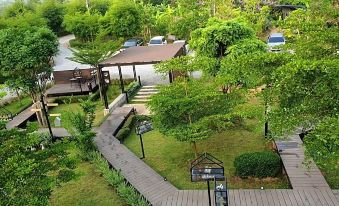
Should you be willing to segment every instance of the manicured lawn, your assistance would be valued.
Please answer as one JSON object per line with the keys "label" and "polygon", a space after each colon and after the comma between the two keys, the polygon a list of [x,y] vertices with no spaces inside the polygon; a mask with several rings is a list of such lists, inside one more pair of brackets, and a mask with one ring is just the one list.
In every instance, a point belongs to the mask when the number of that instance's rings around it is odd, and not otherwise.
{"label": "manicured lawn", "polygon": [[32,104],[32,101],[30,97],[27,96],[23,98],[22,97],[21,104],[20,103],[18,100],[14,101],[9,104],[3,107],[6,109],[10,111],[13,115],[17,114],[27,107]]}
{"label": "manicured lawn", "polygon": [[[290,188],[286,177],[282,176],[278,178],[267,178],[262,180],[253,178],[244,180],[234,176],[234,172],[233,161],[236,156],[246,152],[255,151],[260,151],[269,150],[268,143],[262,136],[262,134],[249,127],[247,128],[237,128],[216,134],[208,139],[197,143],[199,152],[208,152],[224,162],[225,174],[228,179],[230,188],[259,188],[262,186],[265,188]],[[188,143],[180,142],[165,136],[154,130],[154,131],[144,134],[143,139],[145,151],[145,162],[167,179],[179,189],[206,189],[206,183],[191,183],[190,178],[190,163],[194,158],[194,154],[191,145]],[[134,132],[125,140],[124,144],[137,155],[141,157],[141,152],[139,139]]]}
{"label": "manicured lawn", "polygon": [[[69,104],[60,104],[57,106],[50,109],[49,112],[51,114],[61,114],[60,118],[62,123],[61,126],[66,128],[70,125],[70,121],[67,117],[68,113],[77,112],[81,111],[81,108],[79,103],[71,103]],[[100,99],[95,102],[96,103],[96,107],[94,125],[97,126],[104,120],[104,103],[100,101]],[[113,85],[111,86],[110,86],[108,91],[107,94],[108,102],[111,103],[120,93],[118,86],[114,85]],[[50,117],[51,123],[54,127],[54,123],[55,117]]]}
{"label": "manicured lawn", "polygon": [[[336,161],[336,163],[334,159],[330,164],[330,162],[326,162],[327,165],[321,166],[319,167],[324,175],[327,182],[333,190],[334,189],[339,189],[339,160]],[[333,169],[333,165],[334,165],[336,169]]]}
{"label": "manicured lawn", "polygon": [[[125,206],[124,201],[120,199],[116,192],[100,174],[96,169],[95,166],[87,162],[80,162],[80,160],[75,170],[76,174],[76,178],[66,183],[63,183],[60,187],[56,187],[53,191],[50,200],[50,204],[53,206],[61,206],[74,205],[89,206],[93,205],[112,206],[110,205],[119,206]],[[77,149],[73,146],[71,149],[71,153],[77,153]]]}

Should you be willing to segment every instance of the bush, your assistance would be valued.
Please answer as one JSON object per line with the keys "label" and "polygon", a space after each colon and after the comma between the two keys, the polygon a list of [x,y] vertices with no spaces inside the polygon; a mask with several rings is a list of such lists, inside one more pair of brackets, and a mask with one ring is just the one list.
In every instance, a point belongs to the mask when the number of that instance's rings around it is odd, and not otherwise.
{"label": "bush", "polygon": [[129,116],[125,122],[123,126],[118,132],[116,135],[116,138],[121,141],[122,141],[126,138],[127,138],[130,133],[132,130],[134,126],[135,120],[134,116]]}
{"label": "bush", "polygon": [[120,129],[116,136],[117,139],[121,141],[122,141],[126,138],[127,138],[131,131],[131,129],[127,127],[124,127]]}
{"label": "bush", "polygon": [[7,121],[1,120],[0,121],[0,130],[6,129],[6,127]]}
{"label": "bush", "polygon": [[254,152],[250,153],[246,153],[239,156],[235,158],[234,162],[234,166],[236,170],[236,175],[240,176],[241,178],[245,178],[251,176],[260,178],[269,177],[276,177],[281,171],[282,166],[280,157],[278,154],[271,152]]}

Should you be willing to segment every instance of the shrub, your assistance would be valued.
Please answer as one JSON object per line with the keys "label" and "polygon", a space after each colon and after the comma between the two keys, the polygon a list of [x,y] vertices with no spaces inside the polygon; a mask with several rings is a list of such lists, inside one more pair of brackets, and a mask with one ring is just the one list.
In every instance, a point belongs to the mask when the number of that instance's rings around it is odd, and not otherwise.
{"label": "shrub", "polygon": [[266,151],[268,152],[258,152],[246,153],[236,157],[234,161],[234,166],[236,170],[236,175],[241,176],[239,177],[243,178],[251,176],[262,178],[267,177],[276,177],[281,171],[281,166],[282,166],[280,157],[278,154],[271,152]]}
{"label": "shrub", "polygon": [[0,121],[0,130],[6,129],[6,127],[7,121],[1,120]]}
{"label": "shrub", "polygon": [[144,121],[151,121],[151,117],[144,115],[136,115],[132,117],[134,118],[133,122],[136,123]]}
{"label": "shrub", "polygon": [[121,141],[122,141],[126,138],[127,138],[131,131],[132,130],[128,127],[122,127],[124,128],[120,129],[116,136],[117,139]]}
{"label": "shrub", "polygon": [[32,122],[28,121],[26,127],[27,132],[30,133],[37,131],[38,131],[39,126],[38,122]]}
{"label": "shrub", "polygon": [[74,171],[67,169],[63,169],[59,171],[58,175],[58,179],[62,182],[67,182],[71,180],[75,177],[75,175]]}

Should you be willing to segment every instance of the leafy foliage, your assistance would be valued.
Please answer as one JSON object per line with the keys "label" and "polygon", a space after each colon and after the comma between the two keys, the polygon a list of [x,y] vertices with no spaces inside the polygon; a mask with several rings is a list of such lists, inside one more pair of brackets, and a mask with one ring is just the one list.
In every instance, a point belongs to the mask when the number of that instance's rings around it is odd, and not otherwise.
{"label": "leafy foliage", "polygon": [[242,178],[251,177],[257,177],[261,178],[268,177],[275,177],[281,172],[282,166],[281,160],[278,154],[270,152],[255,152],[251,153],[246,153],[239,156],[235,158],[234,162],[234,166],[236,170],[235,174],[241,177]]}
{"label": "leafy foliage", "polygon": [[140,17],[141,17],[140,13],[136,5],[129,0],[127,1],[118,1],[117,3],[113,4],[102,20],[102,24],[107,33],[117,38],[121,37],[126,38],[136,36],[141,30],[141,21]]}
{"label": "leafy foliage", "polygon": [[39,144],[42,140],[40,135],[17,130],[0,130],[0,162],[2,166],[0,168],[0,200],[3,205],[47,205],[52,188],[57,185],[54,184],[63,181],[59,178],[62,170],[67,170],[70,175],[74,173],[66,166],[59,162],[68,158],[65,151],[66,145],[64,142],[58,142],[48,145],[47,149],[41,149]]}
{"label": "leafy foliage", "polygon": [[82,112],[72,113],[69,114],[68,117],[72,123],[72,127],[71,128],[67,128],[69,132],[70,132],[77,142],[78,143],[77,145],[80,149],[82,153],[82,158],[86,159],[90,158],[90,155],[93,150],[95,150],[95,145],[93,141],[95,134],[92,130],[95,114],[95,109],[96,105],[95,103],[90,101],[91,100],[85,100],[87,101],[83,101],[80,105],[82,109]]}
{"label": "leafy foliage", "polygon": [[45,1],[41,4],[37,6],[37,13],[47,20],[47,25],[51,30],[57,34],[59,34],[63,31],[62,24],[64,16],[64,7],[56,0],[48,0],[46,1]]}
{"label": "leafy foliage", "polygon": [[225,56],[225,53],[228,47],[234,44],[243,39],[252,38],[254,37],[254,33],[252,29],[244,25],[244,24],[233,21],[223,21],[216,19],[210,19],[205,28],[201,28],[196,30],[192,33],[192,39],[190,43],[193,49],[195,49],[198,54],[199,55],[211,57],[221,57]]}

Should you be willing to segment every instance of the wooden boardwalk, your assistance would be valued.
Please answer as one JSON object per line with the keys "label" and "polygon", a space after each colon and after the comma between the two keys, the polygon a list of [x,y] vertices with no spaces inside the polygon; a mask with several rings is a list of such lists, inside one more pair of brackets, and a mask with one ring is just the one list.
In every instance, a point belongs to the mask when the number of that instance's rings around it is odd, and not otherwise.
{"label": "wooden boardwalk", "polygon": [[[120,107],[113,111],[104,123],[96,130],[97,134],[95,141],[99,150],[102,154],[116,170],[120,170],[127,181],[131,184],[154,206],[208,206],[208,194],[206,190],[179,190],[172,185],[136,156],[127,148],[111,135],[123,124],[125,117],[132,113],[132,108],[128,107]],[[250,189],[235,189],[229,191],[229,205],[232,206],[339,206],[339,203],[335,195],[339,195],[337,191],[332,191],[324,186],[316,187],[313,182],[309,185],[301,184],[301,188],[287,189],[270,189],[266,190]],[[291,152],[285,147],[282,153]],[[288,157],[286,157],[283,163],[288,163]],[[293,156],[296,156],[297,151],[293,151]],[[215,206],[213,198],[211,204]],[[305,178],[302,172],[301,179]],[[213,191],[211,191],[211,196],[214,197]]]}
{"label": "wooden boardwalk", "polygon": [[299,132],[297,132],[290,136],[284,141],[275,141],[280,155],[283,162],[284,167],[289,178],[291,185],[293,189],[308,189],[312,188],[323,189],[330,189],[330,188],[321,172],[312,160],[308,169],[303,165],[304,159],[305,161],[304,149],[302,146],[302,142],[299,136]]}
{"label": "wooden boardwalk", "polygon": [[[306,189],[302,190],[280,189],[261,190],[249,189],[235,189],[233,190],[229,190],[229,202],[228,202],[230,206],[338,206],[338,202],[333,194],[330,190]],[[208,195],[207,191],[203,190],[178,190],[175,194],[168,196],[160,203],[154,204],[156,206],[208,206]],[[214,201],[212,201],[212,205],[215,206]],[[212,196],[214,191],[211,191]]]}
{"label": "wooden boardwalk", "polygon": [[31,118],[32,118],[34,114],[35,116],[35,112],[31,111],[32,107],[32,106],[29,107],[17,115],[10,121],[6,124],[6,128],[8,129],[12,129],[16,127],[20,127],[20,126]]}

